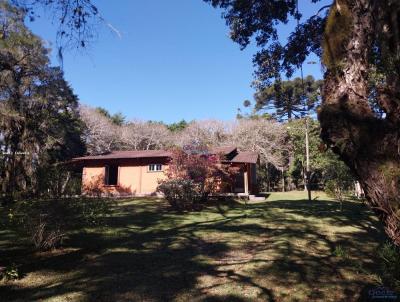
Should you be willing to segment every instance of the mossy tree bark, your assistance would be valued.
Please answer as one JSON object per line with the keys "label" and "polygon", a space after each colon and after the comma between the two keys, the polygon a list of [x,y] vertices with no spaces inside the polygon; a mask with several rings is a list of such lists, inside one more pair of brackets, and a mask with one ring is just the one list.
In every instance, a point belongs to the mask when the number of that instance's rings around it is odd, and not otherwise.
{"label": "mossy tree bark", "polygon": [[[330,65],[326,66],[325,83],[323,90],[323,103],[318,113],[322,129],[321,134],[322,138],[346,163],[358,178],[365,193],[368,205],[373,209],[385,225],[385,231],[395,244],[400,247],[400,104],[399,67],[395,67],[386,74],[385,80],[376,88],[379,107],[386,113],[382,116],[378,116],[372,107],[370,100],[369,76],[372,69],[370,56],[379,35],[379,39],[391,39],[395,46],[398,56],[398,40],[394,39],[396,26],[389,25],[388,20],[392,19],[391,12],[400,10],[396,1],[382,1],[364,0],[348,1],[342,0],[335,3],[331,10],[331,14],[340,15],[344,7],[351,22],[345,40],[339,41],[343,46],[337,54],[331,52],[329,41],[334,41],[334,32],[326,33],[324,48],[324,56],[329,56]],[[385,36],[385,28],[392,32]],[[397,23],[400,18],[400,14],[397,14]],[[343,39],[343,32],[339,38]]]}

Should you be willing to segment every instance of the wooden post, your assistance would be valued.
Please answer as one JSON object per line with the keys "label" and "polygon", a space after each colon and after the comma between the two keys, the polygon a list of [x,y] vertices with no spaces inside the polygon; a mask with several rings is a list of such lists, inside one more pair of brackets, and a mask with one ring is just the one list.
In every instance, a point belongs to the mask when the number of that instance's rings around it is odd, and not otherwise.
{"label": "wooden post", "polygon": [[249,192],[249,183],[248,174],[248,170],[247,163],[245,166],[246,168],[244,172],[244,184],[245,194],[247,194],[248,196]]}
{"label": "wooden post", "polygon": [[308,133],[309,129],[308,122],[308,118],[307,116],[305,120],[306,128],[306,135],[305,139],[306,143],[306,186],[308,193],[308,200],[310,201],[312,200],[311,193],[311,187],[310,183],[311,179],[310,165],[309,156],[309,135]]}
{"label": "wooden post", "polygon": [[139,172],[139,192],[138,192],[139,194],[142,193],[142,165],[140,165]]}

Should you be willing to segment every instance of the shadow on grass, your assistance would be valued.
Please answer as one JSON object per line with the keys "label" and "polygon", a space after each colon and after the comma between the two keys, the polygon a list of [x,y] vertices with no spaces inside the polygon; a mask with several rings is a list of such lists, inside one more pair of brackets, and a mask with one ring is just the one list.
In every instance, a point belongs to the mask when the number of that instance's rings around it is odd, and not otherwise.
{"label": "shadow on grass", "polygon": [[[0,251],[0,259],[22,263],[21,269],[28,275],[55,275],[57,282],[50,278],[25,284],[14,283],[0,284],[0,300],[11,301],[21,299],[45,300],[51,298],[67,299],[68,295],[79,294],[76,300],[101,301],[266,301],[285,300],[285,294],[277,289],[288,290],[299,288],[299,297],[306,300],[351,301],[370,283],[364,278],[352,279],[343,274],[343,264],[332,254],[338,243],[348,249],[350,253],[358,256],[363,266],[373,269],[373,245],[384,238],[377,222],[371,218],[372,214],[361,204],[354,202],[344,202],[343,211],[338,211],[338,204],[332,201],[316,200],[311,202],[300,200],[282,200],[246,205],[233,201],[211,203],[202,213],[190,213],[183,215],[168,212],[161,201],[146,199],[131,201],[120,201],[107,221],[107,227],[81,230],[71,233],[63,251],[43,256],[20,246],[16,254],[10,233],[2,240],[10,242]],[[334,237],[329,235],[329,227],[353,227],[352,232],[337,232]],[[350,274],[354,268],[346,267]],[[321,221],[327,225],[320,228]]]}

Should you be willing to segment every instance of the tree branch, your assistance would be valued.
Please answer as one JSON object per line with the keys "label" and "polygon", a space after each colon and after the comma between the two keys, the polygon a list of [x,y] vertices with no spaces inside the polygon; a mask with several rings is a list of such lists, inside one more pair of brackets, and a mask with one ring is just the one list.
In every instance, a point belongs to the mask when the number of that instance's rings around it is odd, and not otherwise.
{"label": "tree branch", "polygon": [[310,19],[312,19],[318,17],[321,12],[326,9],[330,8],[332,5],[332,4],[330,5],[326,5],[320,8],[315,15],[311,16]]}

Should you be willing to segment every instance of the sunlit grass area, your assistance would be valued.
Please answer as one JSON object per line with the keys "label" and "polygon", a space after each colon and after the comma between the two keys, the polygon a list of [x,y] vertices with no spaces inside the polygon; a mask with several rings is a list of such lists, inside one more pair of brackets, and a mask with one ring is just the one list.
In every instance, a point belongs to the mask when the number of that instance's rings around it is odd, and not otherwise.
{"label": "sunlit grass area", "polygon": [[18,263],[24,276],[20,280],[0,283],[0,301],[28,301],[32,300],[49,301],[363,301],[361,296],[380,281],[376,273],[376,248],[385,238],[374,215],[359,201],[346,201],[341,212],[339,204],[320,193],[313,196],[313,201],[307,201],[305,192],[284,193],[273,193],[264,201],[247,203],[231,201],[210,204],[201,212],[179,214],[169,210],[167,202],[157,199],[134,199],[117,201],[106,227],[96,227],[77,230],[69,235],[62,248],[52,252],[38,253],[30,249],[26,239],[16,237],[13,231],[5,229],[0,231],[0,261]]}

